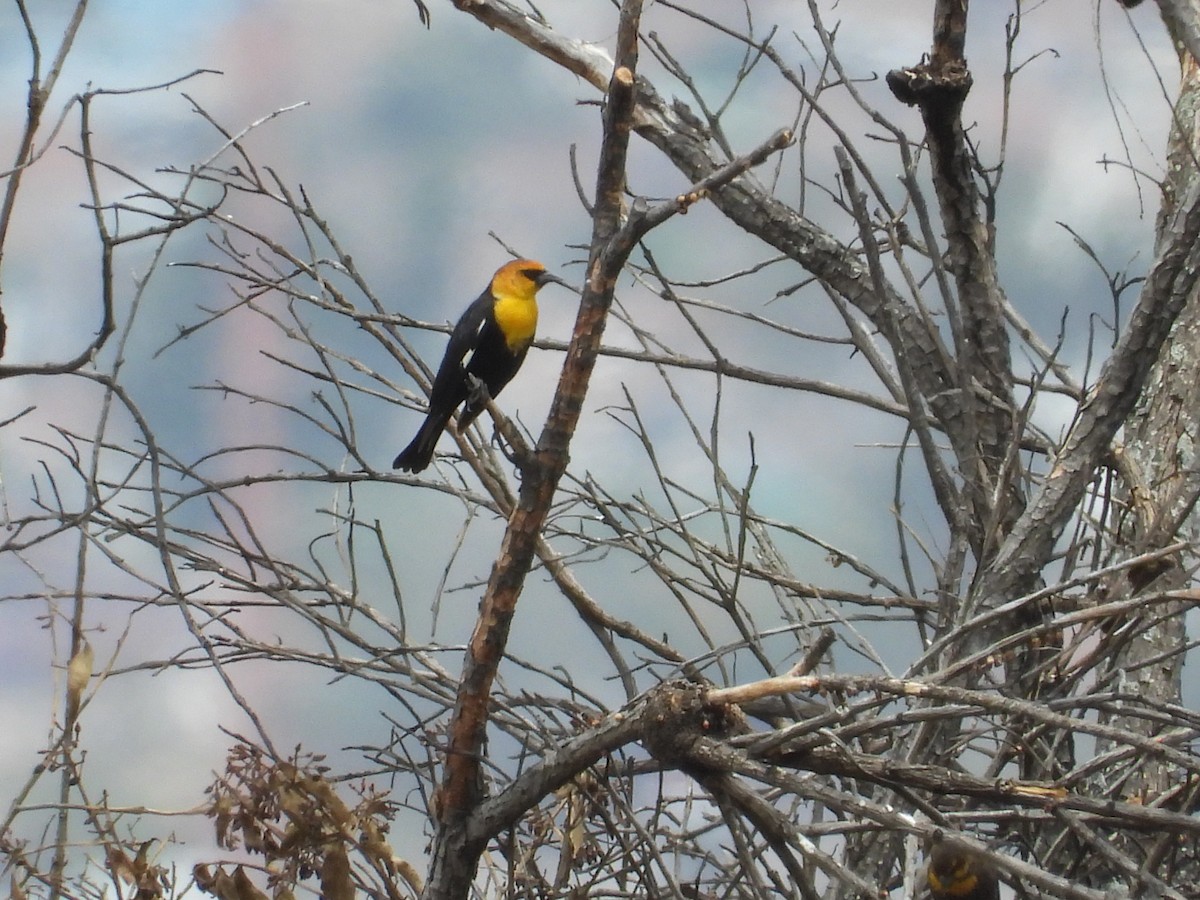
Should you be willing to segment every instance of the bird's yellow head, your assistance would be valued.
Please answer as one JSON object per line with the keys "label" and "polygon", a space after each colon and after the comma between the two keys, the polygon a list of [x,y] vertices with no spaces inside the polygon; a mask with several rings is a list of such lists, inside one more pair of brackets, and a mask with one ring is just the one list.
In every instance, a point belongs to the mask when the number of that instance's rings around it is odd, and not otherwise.
{"label": "bird's yellow head", "polygon": [[548,272],[543,264],[529,259],[519,259],[505,264],[493,276],[490,287],[494,303],[493,314],[511,350],[515,352],[522,352],[532,341],[537,325],[536,293],[544,284],[551,282],[563,283],[558,277]]}
{"label": "bird's yellow head", "polygon": [[531,300],[540,288],[551,281],[560,282],[560,279],[548,272],[543,264],[534,260],[518,259],[505,264],[494,274],[491,284],[492,293],[498,299],[512,299]]}

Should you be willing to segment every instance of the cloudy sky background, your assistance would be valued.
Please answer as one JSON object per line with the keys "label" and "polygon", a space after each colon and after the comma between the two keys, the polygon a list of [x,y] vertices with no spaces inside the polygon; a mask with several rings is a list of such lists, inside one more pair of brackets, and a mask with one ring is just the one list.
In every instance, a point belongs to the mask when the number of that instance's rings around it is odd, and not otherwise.
{"label": "cloudy sky background", "polygon": [[[258,161],[305,190],[388,307],[425,320],[452,320],[506,256],[489,231],[577,283],[579,250],[591,231],[572,184],[568,148],[576,145],[585,187],[590,187],[600,130],[593,88],[438,1],[428,32],[405,0],[194,2],[120,0],[91,8],[46,118],[87,86],[117,89],[164,82],[197,69],[216,69],[169,91],[97,99],[92,124],[98,154],[159,185],[172,182],[158,167],[186,168],[214,153],[223,141],[192,109],[184,93],[235,132],[281,108],[304,104],[255,130],[245,142]],[[1112,270],[1145,271],[1157,200],[1154,185],[1100,159],[1126,160],[1158,176],[1166,130],[1175,60],[1150,3],[1127,19],[1115,3],[1048,0],[1027,12],[1018,57],[1039,56],[1019,76],[999,220],[1001,271],[1009,296],[1051,343],[1069,307],[1063,358],[1080,367],[1087,355],[1092,314],[1113,318],[1103,280],[1057,221],[1077,229]],[[771,390],[731,393],[724,445],[731,471],[747,471],[747,432],[753,429],[759,466],[756,503],[762,514],[796,523],[871,559],[894,560],[894,525],[888,516],[894,455],[872,446],[898,440],[899,424],[880,416],[845,417],[840,405],[799,394],[788,411]],[[158,269],[131,337],[126,382],[167,446],[195,457],[235,435],[279,442],[313,439],[283,414],[192,391],[197,383],[252,383],[266,395],[288,391],[286,371],[262,364],[258,351],[280,340],[272,330],[209,330],[153,359],[179,328],[230,299],[220,279],[188,269]],[[35,363],[73,356],[95,331],[98,252],[80,161],[58,145],[78,146],[78,116],[72,113],[42,160],[27,173],[0,274],[9,333],[6,363]],[[100,690],[84,718],[84,743],[114,802],[174,809],[195,807],[230,741],[215,724],[241,731],[246,724],[213,676],[128,675]],[[61,657],[68,630],[46,627],[46,601],[0,603],[0,786],[22,785],[47,740],[61,675],[48,662]],[[376,696],[295,667],[262,666],[238,673],[282,747],[300,741],[333,755],[349,744],[384,740]],[[100,391],[82,380],[25,378],[0,382],[0,419],[36,405],[35,413],[0,431],[0,466],[9,516],[28,510],[28,487],[47,453],[28,438],[58,442],[50,422],[90,434]],[[393,484],[357,492],[358,513],[390,527],[416,619],[428,627],[429,605],[461,516],[454,503]],[[858,0],[822,9],[839,30],[842,60],[861,79],[916,62],[928,47],[929,2]],[[600,410],[622,400],[622,385],[643,383],[646,408],[666,399],[636,364],[604,359],[572,455],[576,469],[619,484],[639,452],[628,433]],[[695,280],[718,277],[770,256],[704,207],[654,233],[649,243],[668,272]],[[975,7],[968,53],[976,79],[967,109],[986,159],[995,159],[1004,27],[1008,3]],[[708,96],[721,96],[741,54],[738,47],[652,2],[645,27],[661,32]],[[88,615],[99,660],[125,663],[166,656],[184,637],[171,613],[145,616],[123,637],[128,610],[94,605]],[[735,149],[744,152],[793,119],[797,98],[766,71],[746,83],[725,122]],[[30,54],[14,7],[0,7],[0,159],[12,159],[23,117]],[[778,265],[752,280],[696,295],[816,329],[832,321],[819,302],[773,299],[801,275]],[[530,624],[559,612],[553,593],[531,588],[523,602],[513,647],[548,664],[589,665],[569,618],[557,616],[553,641]],[[791,359],[794,347],[740,343],[731,326],[733,361],[872,388],[861,364],[839,350]],[[535,430],[548,406],[561,355],[534,353],[502,404]],[[558,30],[611,48],[616,12],[601,0],[558,0],[543,9]],[[73,586],[71,547],[62,543],[62,575],[46,555],[25,564],[0,559],[0,595],[7,597]],[[383,469],[419,422],[416,414],[382,402],[363,410],[361,439]],[[592,577],[611,611],[654,632],[663,629],[626,567]],[[662,454],[681,483],[704,485],[707,468],[675,415],[653,423]],[[645,196],[671,196],[686,184],[652,149],[634,139],[630,188]],[[780,22],[780,46],[799,67],[807,61],[790,31],[813,43],[801,3],[754,3],[755,23]],[[260,529],[302,548],[322,525],[295,527],[297,509],[264,492],[255,512]],[[473,530],[452,583],[486,576],[499,528],[488,522]],[[455,644],[467,637],[477,594],[462,592],[440,610],[437,638]],[[570,293],[544,292],[540,334],[565,340],[576,310]],[[71,3],[32,3],[44,54],[49,57]],[[859,89],[914,136],[918,114],[897,107],[878,78]],[[137,247],[117,258],[122,309],[149,260]],[[619,298],[649,323],[678,324],[630,283]],[[858,138],[882,180],[895,186],[896,165],[884,144]],[[835,582],[820,553],[798,546],[793,564],[815,581]],[[832,170],[829,140],[816,139],[804,152],[814,174]],[[168,250],[174,261],[204,254],[202,236],[183,234]],[[679,377],[703,416],[709,379]],[[301,514],[346,501],[328,492],[306,497]],[[436,358],[444,338],[427,332],[412,339]],[[179,835],[203,846],[205,827],[180,821]],[[810,187],[811,217],[824,222],[830,205]],[[1046,427],[1062,427],[1069,409],[1040,409]],[[287,234],[288,222],[249,209],[267,227]],[[606,340],[633,347],[629,332],[614,323]],[[121,578],[96,562],[93,585]],[[861,113],[847,112],[857,138],[868,127]],[[732,4],[715,0],[699,7],[722,16]],[[831,217],[831,230],[848,240],[849,223]],[[608,702],[621,702],[614,686],[595,685]],[[671,334],[674,344],[698,353],[696,341]],[[658,75],[660,91],[680,94],[680,86]]]}

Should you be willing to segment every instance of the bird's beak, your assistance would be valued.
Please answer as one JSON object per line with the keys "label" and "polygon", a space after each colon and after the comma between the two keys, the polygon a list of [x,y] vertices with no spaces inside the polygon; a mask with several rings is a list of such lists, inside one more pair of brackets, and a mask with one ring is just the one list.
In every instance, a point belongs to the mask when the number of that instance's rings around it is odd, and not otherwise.
{"label": "bird's beak", "polygon": [[549,283],[555,283],[566,287],[570,287],[563,279],[548,271],[544,271],[539,274],[535,280],[535,284],[540,288]]}

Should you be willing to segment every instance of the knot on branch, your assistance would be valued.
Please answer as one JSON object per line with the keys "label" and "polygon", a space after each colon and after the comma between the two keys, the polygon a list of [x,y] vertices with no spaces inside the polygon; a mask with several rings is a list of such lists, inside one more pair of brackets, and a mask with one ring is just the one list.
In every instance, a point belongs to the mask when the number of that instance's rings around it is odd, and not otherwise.
{"label": "knot on branch", "polygon": [[891,70],[886,74],[886,81],[894,96],[901,102],[910,106],[918,106],[926,113],[937,113],[943,115],[957,115],[972,85],[972,76],[963,60],[955,60],[935,66],[931,63],[923,63],[914,67]]}
{"label": "knot on branch", "polygon": [[679,214],[686,214],[691,206],[699,202],[707,197],[709,193],[707,189],[702,188],[681,194],[676,197],[676,202]]}
{"label": "knot on branch", "polygon": [[646,750],[657,760],[669,766],[681,768],[696,768],[698,757],[702,756],[702,744],[715,737],[719,737],[736,728],[740,719],[740,709],[724,704],[716,705],[705,703],[705,696],[710,686],[681,680],[662,683],[648,695],[641,741]]}

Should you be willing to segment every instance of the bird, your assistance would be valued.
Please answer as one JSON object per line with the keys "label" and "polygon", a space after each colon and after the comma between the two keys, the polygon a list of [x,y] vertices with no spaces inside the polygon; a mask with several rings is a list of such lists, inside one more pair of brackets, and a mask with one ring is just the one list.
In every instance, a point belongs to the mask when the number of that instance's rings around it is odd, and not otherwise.
{"label": "bird", "polygon": [[931,897],[935,900],[999,900],[999,884],[994,867],[982,854],[962,846],[939,840],[933,844],[927,871],[927,877]]}
{"label": "bird", "polygon": [[500,267],[492,277],[487,287],[463,314],[454,327],[431,389],[427,414],[415,437],[395,459],[391,468],[418,473],[430,464],[438,440],[455,410],[462,404],[457,426],[460,430],[469,425],[511,380],[521,366],[535,334],[538,314],[536,294],[547,283],[566,284],[562,279],[549,272],[543,264],[529,259],[516,259]]}

